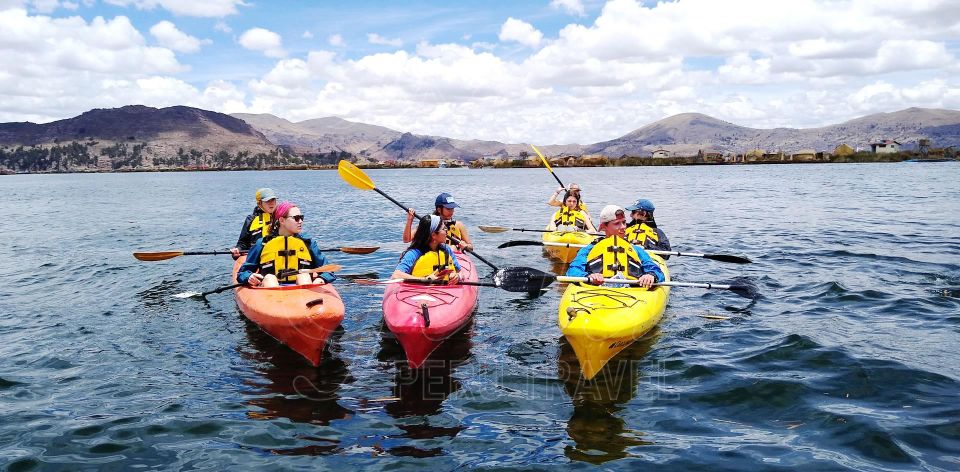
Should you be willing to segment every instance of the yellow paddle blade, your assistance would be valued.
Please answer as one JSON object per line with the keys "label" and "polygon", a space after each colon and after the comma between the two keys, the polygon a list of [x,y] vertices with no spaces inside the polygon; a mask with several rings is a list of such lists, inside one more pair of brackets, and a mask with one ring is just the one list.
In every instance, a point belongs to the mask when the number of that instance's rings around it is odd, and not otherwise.
{"label": "yellow paddle blade", "polygon": [[505,232],[509,230],[509,228],[499,226],[479,225],[479,229],[484,232],[491,233],[500,233]]}
{"label": "yellow paddle blade", "polygon": [[341,160],[338,165],[338,173],[341,178],[350,185],[362,190],[372,190],[376,187],[373,182],[363,171],[353,164],[345,160]]}
{"label": "yellow paddle blade", "polygon": [[166,251],[162,252],[134,252],[133,254],[135,258],[141,261],[160,261],[169,259],[183,255],[185,253],[182,251]]}
{"label": "yellow paddle blade", "polygon": [[538,155],[545,166],[550,172],[553,172],[551,167],[548,162],[545,158],[543,154],[533,145],[531,145],[531,146],[536,153]]}

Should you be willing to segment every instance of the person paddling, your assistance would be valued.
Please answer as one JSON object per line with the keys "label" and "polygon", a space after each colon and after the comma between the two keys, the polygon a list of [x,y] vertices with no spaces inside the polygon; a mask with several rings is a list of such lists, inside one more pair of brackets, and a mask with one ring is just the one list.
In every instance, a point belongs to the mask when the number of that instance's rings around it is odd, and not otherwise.
{"label": "person paddling", "polygon": [[242,251],[248,251],[258,239],[268,236],[271,223],[272,214],[277,206],[277,195],[271,188],[262,188],[257,190],[255,194],[256,206],[251,215],[247,216],[241,229],[241,232],[235,247],[230,249],[234,259],[238,258]]}
{"label": "person paddling", "polygon": [[[590,218],[589,212],[585,203],[583,202],[581,194],[581,187],[575,183],[570,183],[569,188],[559,187],[553,194],[546,204],[556,207],[562,207],[566,205],[567,195],[573,194],[577,197],[578,203],[578,210],[582,212],[590,222],[590,226],[594,226]],[[563,193],[564,197],[562,200],[557,198]]]}
{"label": "person paddling", "polygon": [[580,209],[580,200],[579,195],[568,191],[564,197],[564,206],[553,215],[546,229],[550,231],[580,231],[597,232],[588,214],[584,211]]}
{"label": "person paddling", "polygon": [[298,272],[303,269],[311,269],[327,264],[327,260],[314,240],[302,233],[303,212],[294,204],[286,201],[275,206],[273,226],[270,235],[260,239],[249,250],[247,258],[238,271],[237,282],[255,286],[271,287],[294,284],[300,285],[329,283],[336,279],[332,273],[320,273],[315,280],[311,274]]}
{"label": "person paddling", "polygon": [[[451,194],[443,192],[435,198],[435,210],[433,214],[440,217],[447,230],[448,239],[447,243],[454,246],[460,251],[473,249],[473,245],[465,225],[460,221],[454,220],[455,209],[460,207],[456,202]],[[409,209],[407,215],[407,220],[403,235],[403,242],[407,243],[411,242],[414,238],[412,231],[414,216],[414,211]],[[456,238],[457,242],[452,238]]]}
{"label": "person paddling", "polygon": [[[658,228],[653,215],[655,208],[652,201],[645,199],[638,199],[635,203],[627,207],[626,210],[631,212],[632,221],[627,225],[626,232],[626,237],[629,242],[640,246],[648,250],[654,250],[671,251],[671,245],[666,235],[662,230]],[[665,255],[664,260],[669,259],[669,255]]]}
{"label": "person paddling", "polygon": [[403,279],[426,278],[448,280],[452,285],[459,280],[461,267],[455,256],[451,247],[445,243],[447,239],[447,228],[439,215],[429,215],[420,219],[411,244],[402,254],[394,272],[392,278]]}
{"label": "person paddling", "polygon": [[654,283],[664,281],[665,277],[661,269],[641,247],[631,244],[625,240],[625,210],[615,205],[608,205],[601,211],[599,228],[605,235],[579,251],[566,272],[566,276],[582,277],[586,276],[591,284],[600,285],[604,278],[620,278],[638,280],[643,287],[649,288]]}

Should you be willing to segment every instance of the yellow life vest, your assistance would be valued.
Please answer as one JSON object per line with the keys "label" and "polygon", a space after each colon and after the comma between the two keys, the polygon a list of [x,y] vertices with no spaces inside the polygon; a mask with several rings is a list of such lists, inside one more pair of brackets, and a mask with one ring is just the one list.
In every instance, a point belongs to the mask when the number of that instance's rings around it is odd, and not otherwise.
{"label": "yellow life vest", "polygon": [[654,243],[659,242],[659,237],[656,230],[645,223],[639,223],[641,224],[632,225],[626,228],[626,239],[631,243],[641,246],[643,246],[648,238]]}
{"label": "yellow life vest", "polygon": [[586,230],[587,227],[586,222],[587,219],[585,214],[581,211],[577,210],[570,210],[564,206],[553,215],[552,220],[555,226],[559,229],[564,226],[573,227],[579,230]]}
{"label": "yellow life vest", "polygon": [[261,212],[253,218],[249,227],[248,230],[251,235],[261,234],[257,237],[268,238],[270,231],[271,214],[265,212]]}
{"label": "yellow life vest", "polygon": [[265,238],[259,261],[261,274],[271,273],[276,275],[282,272],[290,271],[290,275],[277,279],[281,282],[295,282],[297,277],[296,270],[310,268],[313,260],[306,242],[297,236],[277,236]]}
{"label": "yellow life vest", "polygon": [[632,245],[624,239],[616,235],[600,239],[588,253],[586,268],[588,273],[600,273],[605,278],[611,278],[619,275],[631,279],[638,279],[643,273],[641,258]]}
{"label": "yellow life vest", "polygon": [[447,243],[453,245],[457,243],[450,237],[454,237],[460,240],[463,240],[463,236],[462,233],[457,225],[455,220],[450,220],[448,221],[444,221],[440,224],[446,225],[447,229]]}
{"label": "yellow life vest", "polygon": [[446,269],[452,272],[456,270],[453,262],[453,258],[448,254],[443,246],[439,246],[437,250],[433,251],[429,251],[421,255],[415,263],[411,271],[411,275],[418,277],[425,277],[433,274],[438,271]]}

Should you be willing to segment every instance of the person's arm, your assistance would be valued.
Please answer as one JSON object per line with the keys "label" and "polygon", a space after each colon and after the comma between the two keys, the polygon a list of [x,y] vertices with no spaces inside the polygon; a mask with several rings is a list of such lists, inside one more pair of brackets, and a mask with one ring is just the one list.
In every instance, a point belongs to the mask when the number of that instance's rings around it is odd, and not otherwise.
{"label": "person's arm", "polygon": [[[251,278],[259,268],[259,260],[262,250],[262,239],[259,239],[250,249],[247,255],[247,258],[238,271],[237,278],[238,283],[250,283]],[[251,283],[251,285],[258,285],[262,277],[260,274],[256,274],[256,283]]]}
{"label": "person's arm", "polygon": [[460,272],[462,269],[457,258],[456,258],[452,248],[448,245],[443,245],[446,252],[451,259],[455,269],[455,271],[447,276],[450,283],[452,284],[457,282],[460,278]]}
{"label": "person's arm", "polygon": [[420,255],[419,251],[411,249],[403,253],[394,271],[391,276],[391,278],[398,279],[415,279],[420,277],[411,276],[412,269]]}
{"label": "person's arm", "polygon": [[665,279],[665,275],[657,264],[650,257],[643,248],[634,245],[634,248],[640,257],[644,275],[648,274],[653,275],[655,284],[657,282],[663,282]]}
{"label": "person's arm", "polygon": [[588,233],[589,232],[594,233],[598,232],[594,225],[588,212],[584,211],[583,210],[582,214],[585,215],[585,220]]}
{"label": "person's arm", "polygon": [[252,245],[251,236],[248,230],[252,221],[253,215],[248,215],[244,221],[242,228],[235,247],[231,249],[231,252],[235,258],[239,257],[241,251],[248,250]]}
{"label": "person's arm", "polygon": [[473,250],[474,247],[471,239],[468,233],[466,226],[461,221],[457,221],[456,225],[461,235],[461,240],[463,244],[461,247],[461,250],[465,249],[469,250]]}
{"label": "person's arm", "polygon": [[591,244],[582,248],[578,251],[576,256],[570,264],[565,274],[566,276],[577,277],[585,277],[589,275],[586,268],[587,257],[594,244]]}
{"label": "person's arm", "polygon": [[557,199],[560,195],[565,189],[561,187],[554,192],[550,198],[547,203],[549,206],[558,207],[562,206],[563,202]]}
{"label": "person's arm", "polygon": [[[315,240],[311,239],[310,241],[309,248],[313,261],[312,268],[319,267],[327,264],[328,262],[325,256],[319,248]],[[324,272],[318,275],[318,278],[322,280],[325,283],[330,283],[337,279],[334,273]]]}
{"label": "person's arm", "polygon": [[402,237],[404,243],[410,243],[413,239],[413,232],[412,227],[414,219],[414,214],[415,212],[412,208],[407,210],[406,221]]}

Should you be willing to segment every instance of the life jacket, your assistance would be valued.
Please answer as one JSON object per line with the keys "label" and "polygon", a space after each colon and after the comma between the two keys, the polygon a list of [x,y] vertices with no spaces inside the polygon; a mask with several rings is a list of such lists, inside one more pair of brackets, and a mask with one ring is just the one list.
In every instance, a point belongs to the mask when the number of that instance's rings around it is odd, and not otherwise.
{"label": "life jacket", "polygon": [[587,227],[585,214],[581,211],[577,210],[570,210],[564,206],[554,214],[552,218],[554,225],[559,229],[564,226],[569,227],[573,227],[579,230],[586,230]]}
{"label": "life jacket", "polygon": [[629,242],[643,247],[645,243],[649,238],[655,245],[659,240],[659,236],[655,228],[650,226],[646,223],[640,223],[638,224],[632,224],[626,228],[626,238]]}
{"label": "life jacket", "polygon": [[275,236],[265,238],[259,261],[261,274],[278,274],[282,271],[291,273],[283,277],[278,277],[279,282],[295,282],[297,277],[296,271],[300,269],[309,269],[313,261],[307,243],[302,239],[296,236]]}
{"label": "life jacket", "polygon": [[247,230],[253,237],[254,242],[258,238],[268,238],[270,231],[271,214],[264,212],[258,208],[255,212],[250,225]]}
{"label": "life jacket", "polygon": [[440,222],[447,227],[447,244],[454,245],[456,244],[452,237],[454,237],[459,240],[463,240],[463,236],[462,233],[456,224],[456,220],[448,220]]}
{"label": "life jacket", "polygon": [[586,268],[588,273],[599,273],[605,278],[611,278],[619,275],[628,279],[638,279],[643,273],[641,258],[632,245],[621,237],[614,235],[599,240],[588,253]]}
{"label": "life jacket", "polygon": [[410,274],[417,277],[425,277],[446,269],[452,272],[456,270],[453,262],[453,258],[447,253],[444,246],[440,245],[437,250],[432,251],[428,251],[420,255],[413,267]]}

